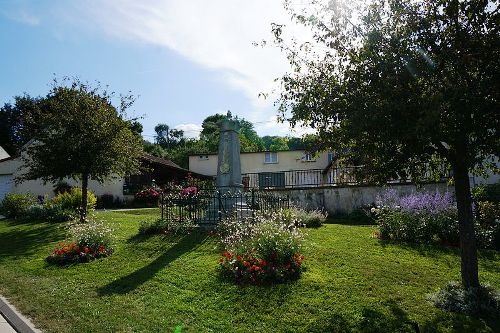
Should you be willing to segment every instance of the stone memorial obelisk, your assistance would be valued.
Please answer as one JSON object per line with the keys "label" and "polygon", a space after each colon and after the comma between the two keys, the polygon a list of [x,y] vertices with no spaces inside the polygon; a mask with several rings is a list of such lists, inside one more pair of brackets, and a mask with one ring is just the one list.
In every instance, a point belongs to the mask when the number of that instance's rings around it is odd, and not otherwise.
{"label": "stone memorial obelisk", "polygon": [[216,224],[220,219],[234,213],[241,215],[241,212],[247,210],[246,204],[241,193],[243,189],[241,173],[241,169],[239,131],[239,125],[237,121],[233,119],[231,114],[228,110],[227,117],[218,123],[220,129],[218,153],[217,175],[216,182],[217,190],[215,194],[214,199],[210,204],[206,212],[205,218],[202,220],[202,224]]}
{"label": "stone memorial obelisk", "polygon": [[217,178],[216,180],[217,188],[221,193],[234,192],[242,190],[241,164],[240,157],[239,125],[237,121],[233,120],[230,112],[228,110],[227,117],[219,122],[220,131],[218,153]]}

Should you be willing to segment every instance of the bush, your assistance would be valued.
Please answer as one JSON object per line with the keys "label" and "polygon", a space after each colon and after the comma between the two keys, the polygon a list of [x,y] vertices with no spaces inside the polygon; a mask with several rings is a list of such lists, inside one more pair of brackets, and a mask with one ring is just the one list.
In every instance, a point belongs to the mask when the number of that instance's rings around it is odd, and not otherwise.
{"label": "bush", "polygon": [[193,220],[187,218],[179,219],[181,218],[168,221],[164,219],[158,219],[152,222],[148,221],[144,221],[140,223],[139,230],[139,234],[186,234],[191,232],[196,226]]}
{"label": "bush", "polygon": [[28,209],[23,215],[22,218],[25,220],[31,221],[36,220],[54,222],[62,222],[69,221],[77,217],[75,211],[67,209],[63,209],[60,205],[48,204],[43,205],[35,204]]}
{"label": "bush", "polygon": [[60,243],[54,248],[52,254],[46,258],[48,263],[61,265],[80,262],[86,262],[111,255],[113,251],[112,242],[112,230],[103,223],[95,222],[73,224],[70,228],[69,234],[72,241]]}
{"label": "bush", "polygon": [[142,204],[149,206],[155,206],[158,204],[158,200],[160,199],[161,192],[155,188],[151,188],[145,189],[138,192],[134,195],[134,198],[137,203]]}
{"label": "bush", "polygon": [[498,203],[500,202],[500,182],[495,184],[483,185],[477,186],[472,189],[472,194],[475,201],[488,201]]}
{"label": "bush", "polygon": [[[80,188],[73,187],[71,190],[59,194],[55,197],[51,199],[50,204],[58,205],[64,210],[72,210],[76,212],[80,211],[82,196],[82,192]],[[88,202],[88,211],[92,211],[95,208],[97,200],[95,195],[89,190],[87,194]]]}
{"label": "bush", "polygon": [[[447,245],[459,245],[459,227],[457,210],[450,194],[446,193],[442,194],[415,193],[397,198],[390,189],[388,194],[381,196],[389,199],[378,201],[382,205],[374,210],[381,238],[416,243],[429,243],[437,241]],[[484,248],[500,248],[500,221],[495,217],[498,213],[494,205],[484,203],[480,203],[483,211],[480,219],[475,221],[476,240],[479,247]]]}
{"label": "bush", "polygon": [[109,193],[106,193],[102,195],[98,197],[97,196],[97,201],[96,206],[99,208],[109,208],[114,207],[117,205],[117,201],[115,201],[114,195]]}
{"label": "bush", "polygon": [[[270,219],[260,216],[254,219],[240,220],[228,219],[220,223],[218,230],[221,237],[221,245],[224,251],[220,263],[222,275],[239,283],[246,284],[279,283],[298,278],[303,270],[302,262],[305,257],[301,255],[303,236],[295,223],[288,224],[279,219]],[[287,219],[286,211],[279,213]]]}
{"label": "bush", "polygon": [[429,296],[429,301],[437,307],[441,308],[448,311],[462,313],[468,315],[496,317],[500,317],[500,292],[488,285],[482,286],[478,288],[473,288],[469,290],[464,290],[460,284],[455,282],[450,282],[446,287]]}
{"label": "bush", "polygon": [[327,216],[327,214],[320,210],[313,210],[309,211],[299,208],[292,208],[297,217],[301,224],[302,224],[307,228],[316,228],[321,227],[323,223],[325,223]]}
{"label": "bush", "polygon": [[22,194],[8,193],[1,202],[0,207],[0,212],[4,215],[9,218],[18,218],[23,216],[28,210],[31,206],[37,204],[37,199],[33,195],[29,194]]}

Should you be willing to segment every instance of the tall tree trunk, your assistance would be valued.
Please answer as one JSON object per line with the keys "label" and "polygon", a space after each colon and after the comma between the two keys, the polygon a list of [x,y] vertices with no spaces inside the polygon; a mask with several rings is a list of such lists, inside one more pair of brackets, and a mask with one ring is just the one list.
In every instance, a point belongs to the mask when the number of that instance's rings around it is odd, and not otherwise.
{"label": "tall tree trunk", "polygon": [[82,174],[82,199],[81,203],[80,220],[81,223],[85,223],[86,221],[88,205],[88,182],[89,176],[87,173],[83,173],[85,174]]}
{"label": "tall tree trunk", "polygon": [[474,227],[471,196],[470,187],[467,164],[465,158],[456,157],[453,166],[455,185],[455,191],[457,204],[460,238],[461,260],[461,274],[463,287],[467,289],[479,287],[477,250]]}

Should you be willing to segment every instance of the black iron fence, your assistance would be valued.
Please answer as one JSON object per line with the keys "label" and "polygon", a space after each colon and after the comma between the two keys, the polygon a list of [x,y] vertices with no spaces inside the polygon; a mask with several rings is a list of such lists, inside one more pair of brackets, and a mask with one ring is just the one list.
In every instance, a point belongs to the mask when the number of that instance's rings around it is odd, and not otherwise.
{"label": "black iron fence", "polygon": [[[370,180],[366,177],[362,176],[363,166],[357,167],[338,167],[325,170],[321,169],[300,170],[296,170],[273,172],[247,173],[242,175],[242,182],[245,190],[254,189],[258,189],[262,190],[267,189],[294,188],[308,187],[331,186],[362,185],[370,185]],[[411,183],[411,179],[407,179],[399,177],[393,179],[387,182],[391,184],[404,184]],[[445,181],[451,176],[443,172],[444,176],[441,177],[440,181]],[[431,174],[427,175],[430,179]]]}
{"label": "black iron fence", "polygon": [[160,199],[161,217],[167,221],[183,221],[187,219],[191,220],[198,224],[217,224],[222,218],[231,217],[239,219],[254,216],[254,213],[259,210],[274,211],[281,209],[290,207],[290,200],[288,195],[282,195],[275,193],[260,191],[254,189],[249,191],[233,191],[229,190],[209,191],[201,191],[195,194],[184,194],[177,192],[166,192],[162,193]]}
{"label": "black iron fence", "polygon": [[319,169],[301,170],[295,170],[275,172],[248,173],[242,175],[242,181],[245,189],[249,189],[253,188],[264,189],[287,188],[306,187],[328,186],[347,185],[361,184],[362,182],[355,176],[357,167],[347,167],[343,168],[336,168],[328,170]]}

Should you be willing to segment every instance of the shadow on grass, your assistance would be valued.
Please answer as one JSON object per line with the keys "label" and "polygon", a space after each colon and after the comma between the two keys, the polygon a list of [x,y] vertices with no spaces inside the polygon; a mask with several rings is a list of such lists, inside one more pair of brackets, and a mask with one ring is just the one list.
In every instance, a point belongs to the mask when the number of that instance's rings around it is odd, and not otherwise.
{"label": "shadow on grass", "polygon": [[323,318],[310,325],[306,331],[309,332],[347,332],[345,333],[356,332],[372,333],[381,332],[420,332],[420,328],[418,323],[410,319],[407,314],[393,299],[381,305],[386,309],[380,308],[362,307],[360,315],[361,320],[353,322],[353,318],[340,314],[335,314],[329,317]]}
{"label": "shadow on grass", "polygon": [[329,216],[325,222],[325,224],[336,224],[343,225],[364,226],[375,226],[376,224],[373,219],[368,218],[358,219],[354,219],[346,217],[336,216]]}
{"label": "shadow on grass", "polygon": [[421,332],[429,333],[443,331],[444,328],[453,328],[452,332],[468,333],[477,332],[500,332],[500,317],[496,318],[483,318],[481,319],[461,314],[446,312],[441,312],[422,325]]}
{"label": "shadow on grass", "polygon": [[97,291],[100,296],[116,294],[125,294],[134,290],[146,282],[163,268],[167,266],[176,259],[184,254],[193,250],[205,242],[208,236],[203,232],[194,232],[180,238],[177,242],[164,253],[150,263],[136,271],[120,278],[112,282],[105,286],[98,288]]}
{"label": "shadow on grass", "polygon": [[128,238],[126,242],[129,244],[135,244],[147,241],[153,237],[158,235],[157,234],[151,233],[144,234],[138,233]]}
{"label": "shadow on grass", "polygon": [[26,256],[34,253],[41,247],[45,246],[49,243],[61,239],[65,233],[59,226],[59,224],[47,224],[47,223],[36,225],[34,223],[27,226],[15,225],[12,229],[4,231],[0,231],[0,262],[9,258],[9,257]]}
{"label": "shadow on grass", "polygon": [[415,252],[422,256],[431,257],[436,257],[444,255],[460,255],[460,250],[458,247],[441,245],[436,243],[434,244],[430,244],[408,243],[395,241],[391,240],[387,240],[379,239],[379,244],[385,249],[388,245],[395,246],[408,251]]}

